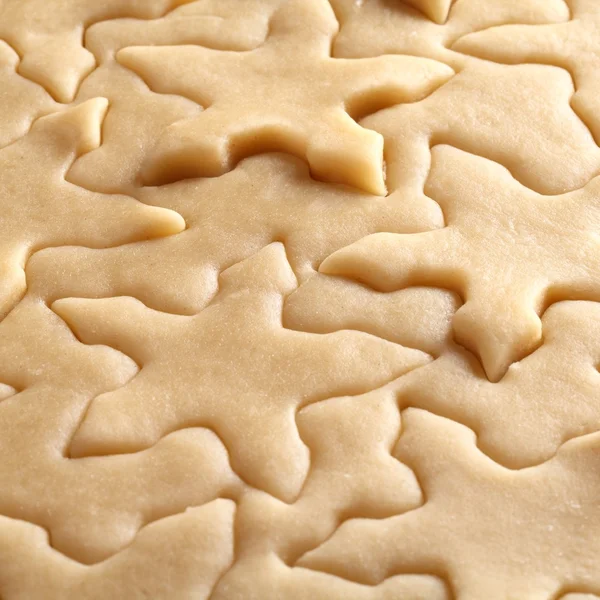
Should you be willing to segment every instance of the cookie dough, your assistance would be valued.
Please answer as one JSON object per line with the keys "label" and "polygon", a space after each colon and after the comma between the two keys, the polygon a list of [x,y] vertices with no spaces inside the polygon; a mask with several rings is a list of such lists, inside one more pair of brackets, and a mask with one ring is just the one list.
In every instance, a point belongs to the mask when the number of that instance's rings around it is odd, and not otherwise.
{"label": "cookie dough", "polygon": [[0,596],[2,600],[128,599],[261,600],[598,600],[600,596],[600,163],[598,101],[600,6],[595,0],[11,0],[0,0]]}

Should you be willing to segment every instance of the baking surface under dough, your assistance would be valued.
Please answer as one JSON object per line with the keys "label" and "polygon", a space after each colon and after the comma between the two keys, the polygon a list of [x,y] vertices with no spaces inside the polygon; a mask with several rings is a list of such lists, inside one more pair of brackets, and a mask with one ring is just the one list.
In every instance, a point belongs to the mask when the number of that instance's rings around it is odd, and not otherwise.
{"label": "baking surface under dough", "polygon": [[600,141],[600,2],[585,0],[0,0],[0,600],[126,599],[139,600],[598,600],[600,596]]}

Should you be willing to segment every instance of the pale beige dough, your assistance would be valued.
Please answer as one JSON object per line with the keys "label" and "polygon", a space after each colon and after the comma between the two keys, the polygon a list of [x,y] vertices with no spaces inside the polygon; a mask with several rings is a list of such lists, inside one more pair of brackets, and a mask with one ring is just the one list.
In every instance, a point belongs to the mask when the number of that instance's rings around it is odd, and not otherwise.
{"label": "pale beige dough", "polygon": [[521,62],[551,64],[565,68],[573,77],[577,92],[573,99],[573,105],[589,126],[597,140],[600,139],[599,97],[600,91],[597,75],[600,64],[600,16],[597,0],[568,0],[572,11],[571,18],[567,23],[540,26],[512,25],[502,26],[465,36],[454,43],[453,48],[458,51],[476,55],[487,59],[514,64]]}
{"label": "pale beige dough", "polygon": [[235,263],[247,258],[275,240],[285,243],[287,257],[298,279],[303,282],[313,275],[320,262],[333,252],[371,233],[383,230],[402,232],[424,231],[444,225],[442,213],[437,203],[421,195],[410,199],[394,195],[382,199],[349,189],[316,182],[310,178],[305,164],[298,159],[283,155],[263,155],[246,159],[232,171],[218,178],[188,180],[157,188],[142,188],[131,192],[142,202],[174,210],[185,218],[187,229],[180,234],[149,242],[107,250],[55,248],[37,253],[27,265],[30,292],[46,299],[74,296],[109,296],[132,295],[151,307],[168,312],[191,315],[203,309],[217,292],[219,273]]}
{"label": "pale beige dough", "polygon": [[[148,447],[173,430],[193,426],[213,427],[230,450],[232,465],[251,484],[289,502],[297,495],[307,474],[309,458],[296,430],[295,411],[303,405],[338,395],[361,393],[379,386],[429,361],[429,356],[421,351],[407,349],[363,333],[346,331],[325,335],[299,333],[281,328],[282,301],[297,285],[281,244],[276,243],[222,273],[219,293],[206,309],[192,318],[151,311],[135,299],[83,300],[68,299],[55,301],[51,307],[72,326],[81,340],[115,346],[142,365],[142,371],[128,386],[96,398],[71,444],[71,455],[80,456],[136,451]],[[285,378],[276,376],[284,368],[288,374]],[[164,397],[171,399],[165,407]]]}
{"label": "pale beige dough", "polygon": [[148,523],[219,497],[235,497],[243,485],[230,468],[227,451],[214,433],[203,429],[191,429],[167,436],[147,452],[103,459],[71,460],[69,446],[91,401],[99,394],[120,388],[137,375],[138,368],[133,361],[113,349],[102,346],[86,346],[77,341],[63,322],[42,303],[24,300],[0,324],[0,381],[13,387],[14,393],[0,403],[0,477],[3,483],[0,505],[0,514],[42,525],[48,531],[54,548],[80,562],[93,563],[108,558],[131,543],[140,528]]}
{"label": "pale beige dough", "polygon": [[514,363],[498,384],[487,382],[478,362],[468,353],[453,349],[437,361],[405,378],[400,382],[399,401],[402,406],[417,406],[466,424],[477,432],[479,447],[497,462],[514,469],[527,467],[549,460],[568,439],[596,431],[600,417],[600,375],[596,367],[600,364],[600,304],[588,302],[561,302],[551,306],[542,316],[543,343],[538,349],[518,363]]}
{"label": "pale beige dough", "polygon": [[4,316],[24,294],[26,287],[24,266],[31,253],[44,247],[60,245],[83,245],[100,248],[178,232],[186,227],[181,215],[167,209],[144,206],[132,198],[121,196],[106,196],[72,185],[64,180],[64,175],[74,158],[100,145],[100,127],[108,102],[102,98],[96,98],[72,108],[38,119],[26,135],[0,151],[0,196],[2,203],[2,213],[0,217],[0,317]]}
{"label": "pale beige dough", "polygon": [[417,471],[427,499],[422,508],[384,520],[352,519],[345,522],[325,544],[303,556],[297,565],[329,572],[354,581],[375,584],[398,572],[427,570],[446,574],[456,596],[468,600],[506,600],[514,598],[541,600],[554,597],[566,586],[571,588],[597,581],[597,554],[600,549],[599,509],[597,501],[600,485],[598,478],[600,434],[596,434],[569,441],[548,462],[532,469],[509,471],[476,450],[474,434],[464,426],[415,408],[403,411],[403,429],[396,455]]}
{"label": "pale beige dough", "polygon": [[464,299],[464,304],[455,314],[453,324],[456,340],[478,356],[490,381],[500,381],[510,364],[531,353],[542,341],[542,327],[539,314],[549,303],[566,298],[600,300],[600,245],[596,231],[600,225],[599,178],[594,178],[582,189],[556,196],[543,196],[519,184],[505,168],[494,162],[445,145],[433,147],[431,168],[424,191],[439,203],[446,217],[446,226],[432,231],[414,234],[376,233],[330,255],[320,266],[321,273],[349,276],[385,292],[413,285],[432,285],[457,291]]}
{"label": "pale beige dough", "polygon": [[[417,508],[423,501],[418,484],[412,472],[389,454],[398,436],[400,422],[398,410],[390,392],[377,391],[360,396],[333,399],[301,409],[297,418],[299,433],[311,451],[311,467],[299,498],[292,504],[286,504],[262,492],[254,491],[244,496],[238,508],[237,519],[239,538],[236,564],[220,583],[215,593],[217,598],[242,597],[242,589],[248,589],[251,597],[276,597],[287,589],[289,594],[303,579],[302,570],[287,568],[303,553],[323,541],[333,533],[341,520],[352,514],[367,512],[371,517],[382,517]],[[411,598],[419,598],[421,585],[432,593],[439,584],[425,577],[420,581],[409,578],[398,578],[399,588],[406,581],[406,593],[412,593]],[[307,581],[306,594],[320,590],[319,595],[345,589],[342,584],[313,577]],[[359,597],[386,598],[385,585],[381,589],[363,590],[346,587],[348,594],[354,593]],[[399,591],[395,583],[389,589]],[[347,439],[353,439],[352,446],[347,443]]]}
{"label": "pale beige dough", "polygon": [[[381,196],[386,191],[382,168],[383,142],[378,134],[361,127],[352,119],[393,104],[421,99],[452,76],[453,70],[441,63],[408,56],[387,56],[361,60],[334,59],[330,57],[331,42],[338,29],[338,24],[328,3],[321,0],[287,0],[272,17],[266,42],[255,50],[244,53],[224,52],[196,46],[131,47],[118,51],[117,61],[139,74],[154,91],[181,95],[191,99],[207,109],[197,119],[174,124],[161,136],[142,172],[144,183],[159,184],[186,177],[221,175],[246,155],[267,150],[283,150],[306,158],[315,177],[328,181],[346,183]],[[326,81],[326,85],[315,85],[315,79]]]}
{"label": "pale beige dough", "polygon": [[407,3],[418,9],[433,21],[438,24],[443,24],[446,20],[452,4],[455,0],[407,0]]}
{"label": "pale beige dough", "polygon": [[263,43],[268,34],[270,19],[276,11],[286,0],[245,0],[241,3],[237,0],[192,0],[187,3],[179,0],[171,3],[181,5],[167,13],[164,17],[152,19],[140,19],[124,18],[102,21],[92,25],[86,30],[85,45],[99,63],[114,58],[115,51],[125,46],[144,45],[198,45],[223,50],[246,51],[257,47]]}
{"label": "pale beige dough", "polygon": [[[399,575],[391,577],[377,586],[363,585],[328,574],[301,568],[291,568],[282,563],[275,555],[271,554],[264,557],[258,557],[247,564],[243,563],[227,574],[215,589],[212,600],[279,600],[283,598],[292,598],[296,600],[330,600],[334,598],[358,600],[429,600],[453,600],[447,587],[440,578],[427,575]],[[573,597],[565,600],[596,600],[596,597]]]}
{"label": "pale beige dough", "polygon": [[248,50],[259,46],[267,35],[270,16],[282,0],[245,0],[242,4],[237,0],[197,0],[172,11],[164,18],[150,20],[118,19],[96,23],[86,31],[85,40],[86,48],[93,53],[98,66],[81,84],[76,99],[80,101],[102,95],[109,99],[110,109],[103,125],[103,145],[79,158],[68,173],[68,181],[102,192],[122,192],[137,186],[141,166],[149,148],[156,142],[157,134],[175,122],[196,116],[203,108],[190,100],[172,95],[148,93],[148,88],[139,77],[115,61],[116,52],[127,45],[136,44],[161,45],[177,43],[198,44],[224,50]]}
{"label": "pale beige dough", "polygon": [[78,102],[96,97],[101,90],[109,101],[109,109],[103,122],[103,144],[78,158],[66,175],[66,179],[73,184],[104,193],[134,193],[140,168],[149,145],[153,145],[157,131],[167,127],[178,120],[188,118],[198,114],[200,107],[183,98],[148,93],[147,86],[136,76],[112,61],[107,61],[89,75],[82,84],[77,97]]}
{"label": "pale beige dough", "polygon": [[4,384],[0,384],[0,400],[3,400],[15,394],[16,390],[11,386]]}
{"label": "pale beige dough", "polygon": [[174,596],[186,600],[208,600],[215,584],[232,563],[234,554],[234,526],[235,504],[229,500],[219,499],[200,507],[190,508],[180,514],[165,518],[142,529],[129,547],[106,561],[89,567],[68,559],[50,548],[46,532],[35,525],[18,520],[0,517],[0,559],[2,563],[2,591],[5,597],[21,600],[40,598],[47,600],[63,600],[73,598],[103,600],[112,596],[136,600],[172,600]]}
{"label": "pale beige dough", "polygon": [[430,148],[435,145],[448,144],[504,165],[515,178],[528,187],[542,194],[557,194],[583,187],[592,177],[600,172],[600,151],[586,125],[573,110],[570,104],[574,91],[572,80],[567,71],[555,67],[535,65],[502,66],[473,64],[425,99],[412,104],[395,106],[362,120],[361,125],[384,135],[388,188],[414,194],[422,190],[431,165]]}
{"label": "pale beige dough", "polygon": [[337,57],[373,57],[385,54],[401,54],[427,57],[442,61],[461,71],[470,61],[468,57],[451,48],[453,42],[465,35],[495,26],[509,24],[543,24],[569,21],[570,10],[564,0],[455,0],[443,26],[424,17],[418,8],[445,4],[444,0],[416,0],[405,2],[397,0],[330,0],[342,27],[333,44],[333,55]]}
{"label": "pale beige dough", "polygon": [[125,17],[151,18],[160,16],[170,9],[189,0],[105,0],[101,2],[60,0],[49,2],[45,0],[3,0],[0,4],[0,38],[9,43],[22,58],[19,67],[19,73],[44,87],[58,102],[71,102],[82,79],[95,68],[94,57],[82,45],[85,29],[97,21]]}
{"label": "pale beige dough", "polygon": [[390,293],[380,293],[348,279],[317,274],[309,279],[294,292],[288,296],[283,309],[283,324],[286,328],[317,333],[327,333],[342,329],[352,329],[366,332],[402,345],[419,349],[438,357],[451,341],[451,319],[461,303],[458,296],[441,289],[412,287]]}
{"label": "pale beige dough", "polygon": [[35,118],[54,110],[56,104],[43,88],[18,74],[19,56],[4,42],[0,40],[0,106],[2,110],[0,133],[0,149],[26,134]]}
{"label": "pale beige dough", "polygon": [[[399,10],[406,10],[405,7],[412,7],[408,12],[409,16],[413,14],[413,9],[417,9],[423,15],[427,16],[430,20],[439,25],[443,24],[448,17],[451,5],[457,0],[392,0],[389,5],[400,4]],[[349,15],[363,5],[366,0],[331,0],[332,6],[336,12],[336,16],[344,23]],[[424,21],[419,15],[413,20],[416,22]]]}
{"label": "pale beige dough", "polygon": [[0,0],[0,600],[140,599],[273,600],[598,600],[600,596],[600,259],[600,156],[596,89],[600,3],[585,0]]}

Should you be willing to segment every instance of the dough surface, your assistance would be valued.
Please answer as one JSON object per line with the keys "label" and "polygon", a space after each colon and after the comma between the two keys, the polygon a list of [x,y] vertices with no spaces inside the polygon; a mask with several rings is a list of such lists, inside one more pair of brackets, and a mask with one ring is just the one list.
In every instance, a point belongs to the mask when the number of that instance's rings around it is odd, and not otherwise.
{"label": "dough surface", "polygon": [[600,600],[600,125],[600,2],[591,0],[0,0],[0,600],[282,600]]}

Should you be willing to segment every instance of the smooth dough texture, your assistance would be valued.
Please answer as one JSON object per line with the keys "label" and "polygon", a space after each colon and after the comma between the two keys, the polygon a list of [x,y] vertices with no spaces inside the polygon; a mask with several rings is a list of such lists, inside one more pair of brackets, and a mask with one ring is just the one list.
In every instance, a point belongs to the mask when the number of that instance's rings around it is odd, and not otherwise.
{"label": "smooth dough texture", "polygon": [[600,1],[585,0],[0,0],[0,600],[600,600],[600,213]]}

